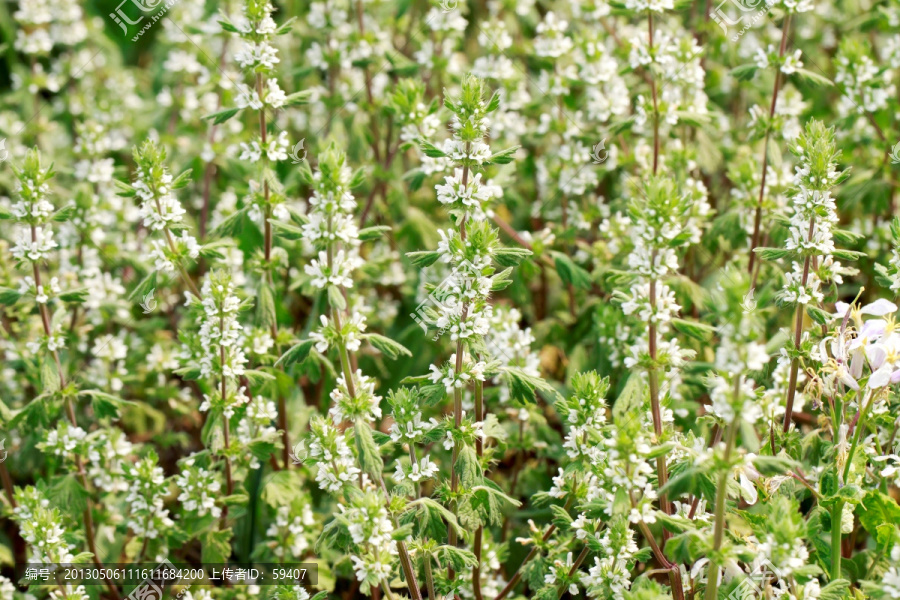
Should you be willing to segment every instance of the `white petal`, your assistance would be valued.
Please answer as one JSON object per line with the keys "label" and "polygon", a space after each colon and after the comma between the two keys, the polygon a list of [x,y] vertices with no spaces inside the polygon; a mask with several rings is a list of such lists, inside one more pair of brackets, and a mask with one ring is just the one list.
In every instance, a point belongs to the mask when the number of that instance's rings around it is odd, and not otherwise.
{"label": "white petal", "polygon": [[891,368],[880,368],[871,375],[867,384],[867,388],[872,389],[876,389],[884,387],[890,382],[891,372]]}
{"label": "white petal", "polygon": [[850,305],[844,302],[835,302],[835,309],[836,311],[833,316],[837,318],[842,319],[846,315],[848,308],[849,310]]}
{"label": "white petal", "polygon": [[866,356],[870,364],[871,368],[876,370],[881,367],[887,355],[887,353],[881,344],[872,344],[865,347]]}
{"label": "white petal", "polygon": [[865,306],[860,310],[860,314],[864,314],[876,316],[882,316],[896,312],[898,310],[896,305],[885,299],[879,299]]}

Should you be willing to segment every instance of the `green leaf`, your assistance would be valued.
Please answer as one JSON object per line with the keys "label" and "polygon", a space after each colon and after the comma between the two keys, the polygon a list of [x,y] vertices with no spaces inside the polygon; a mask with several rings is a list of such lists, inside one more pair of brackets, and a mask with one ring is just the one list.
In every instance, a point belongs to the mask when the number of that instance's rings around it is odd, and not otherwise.
{"label": "green leaf", "polygon": [[89,396],[92,401],[92,406],[96,416],[99,418],[108,418],[119,419],[119,409],[125,405],[134,405],[134,403],[125,400],[117,396],[96,390],[83,390],[78,394]]}
{"label": "green leaf", "polygon": [[427,141],[423,140],[421,142],[421,149],[425,155],[431,158],[441,158],[449,156],[434,145]]}
{"label": "green leaf", "polygon": [[529,249],[511,247],[497,249],[494,253],[494,259],[499,266],[504,267],[514,267],[520,264],[522,260],[523,260],[533,254]]}
{"label": "green leaf", "polygon": [[46,393],[52,393],[60,390],[60,386],[61,384],[58,369],[54,360],[53,360],[47,355],[42,362],[40,374],[41,378],[42,391]]}
{"label": "green leaf", "polygon": [[422,497],[408,504],[409,507],[420,506],[422,510],[418,513],[419,517],[419,524],[423,532],[437,533],[441,535],[433,535],[429,537],[443,537],[446,530],[443,525],[444,520],[460,534],[464,533],[454,513],[433,499],[426,497]]}
{"label": "green leaf", "polygon": [[628,378],[624,387],[615,402],[612,409],[614,422],[621,426],[625,421],[630,419],[643,405],[643,399],[645,395],[644,380],[638,373],[632,373]]}
{"label": "green leaf", "polygon": [[195,365],[190,365],[173,370],[175,371],[173,372],[184,380],[189,381],[193,381],[199,379],[201,375],[201,370],[199,366]]}
{"label": "green leaf", "polygon": [[180,189],[185,187],[191,183],[192,181],[190,177],[192,173],[192,169],[188,168],[177,176],[170,184],[170,189]]}
{"label": "green leaf", "polygon": [[801,466],[796,461],[784,456],[756,456],[753,460],[754,467],[764,476],[770,477],[783,474]]}
{"label": "green leaf", "polygon": [[231,540],[233,536],[233,532],[230,528],[225,530],[209,531],[203,536],[201,543],[201,562],[208,564],[217,564],[227,563],[231,556]]}
{"label": "green leaf", "polygon": [[477,560],[474,554],[467,550],[447,545],[442,545],[436,550],[437,558],[442,566],[452,566],[455,571],[462,571],[468,568],[471,568],[477,564]]}
{"label": "green leaf", "polygon": [[422,268],[431,266],[435,262],[437,261],[440,256],[440,252],[436,251],[419,251],[407,253],[406,255],[414,266]]}
{"label": "green leaf", "polygon": [[842,260],[849,261],[853,262],[865,257],[868,255],[864,252],[861,252],[849,250],[841,249],[834,249],[831,253],[834,257]]}
{"label": "green leaf", "polygon": [[478,457],[473,447],[464,444],[459,451],[454,469],[459,478],[459,482],[463,489],[470,489],[480,483],[482,476],[481,468]]}
{"label": "green leaf", "polygon": [[89,294],[89,289],[85,287],[86,288],[78,288],[64,292],[59,295],[59,299],[65,302],[82,304],[87,298]]}
{"label": "green leaf", "polygon": [[511,274],[512,276],[512,267],[509,267],[504,270],[494,275],[491,279],[491,291],[499,291],[504,289],[512,283]]}
{"label": "green leaf", "polygon": [[506,379],[512,398],[527,403],[534,403],[536,399],[535,393],[537,389],[559,397],[558,393],[552,386],[542,379],[526,373],[525,371],[517,367],[504,367],[501,371],[505,374]]}
{"label": "green leaf", "polygon": [[301,239],[304,234],[303,230],[299,227],[295,226],[291,224],[274,219],[270,219],[268,220],[277,236],[292,241]]}
{"label": "green leaf", "polygon": [[273,508],[277,508],[290,505],[297,496],[300,483],[295,475],[296,470],[284,469],[286,470],[276,471],[268,475],[263,484],[260,496],[265,503]]}
{"label": "green leaf", "polygon": [[[887,545],[892,542],[894,525],[900,523],[900,505],[889,496],[877,490],[868,490],[857,513],[859,515],[860,523],[867,532],[875,538],[879,548],[886,549]],[[889,528],[882,528],[887,524]]]}
{"label": "green leaf", "polygon": [[227,121],[243,110],[239,108],[229,108],[204,116],[203,119],[212,119],[214,125],[218,125]]}
{"label": "green leaf", "polygon": [[223,260],[226,256],[222,249],[232,246],[229,240],[219,239],[201,246],[199,252],[200,256],[208,259]]}
{"label": "green leaf", "polygon": [[73,557],[68,562],[72,564],[86,564],[93,561],[94,554],[90,552],[81,552]]}
{"label": "green leaf", "polygon": [[362,420],[357,420],[354,426],[354,433],[359,459],[359,463],[362,470],[370,475],[376,480],[380,479],[383,467],[383,461],[380,454],[379,448],[375,443],[370,425]]}
{"label": "green leaf", "polygon": [[259,288],[259,293],[257,307],[257,319],[260,327],[268,331],[276,322],[276,311],[273,293],[271,286],[264,282]]}
{"label": "green leaf", "polygon": [[806,305],[806,311],[810,318],[817,323],[822,325],[827,324],[831,317],[831,315],[825,311],[817,307],[810,305]]}
{"label": "green leaf", "polygon": [[368,241],[381,238],[386,233],[390,232],[393,229],[389,226],[379,225],[381,226],[375,226],[364,228],[360,230],[358,236],[361,241]]}
{"label": "green leaf", "polygon": [[296,20],[296,17],[291,17],[279,26],[275,32],[275,35],[284,35],[290,32],[293,26],[293,24]]}
{"label": "green leaf", "polygon": [[314,340],[304,340],[288,349],[278,360],[275,364],[277,366],[281,364],[286,368],[295,363],[302,362],[306,360],[315,344]]}
{"label": "green leaf", "polygon": [[396,359],[402,355],[411,357],[412,353],[406,347],[391,339],[376,333],[371,333],[360,336],[367,340],[376,348],[392,360]]}
{"label": "green leaf", "polygon": [[128,294],[128,300],[132,301],[138,298],[144,298],[148,293],[157,288],[157,271],[153,270],[141,280],[141,282]]}
{"label": "green leaf", "polygon": [[590,289],[592,281],[590,273],[575,263],[568,255],[555,251],[551,251],[557,271],[562,281],[566,284],[570,284],[582,289]]}
{"label": "green leaf", "polygon": [[755,64],[745,64],[734,68],[731,72],[732,76],[741,81],[749,81],[754,77],[759,67]]}
{"label": "green leaf", "polygon": [[514,155],[521,146],[515,146],[493,154],[484,164],[507,164],[511,163],[515,160]]}
{"label": "green leaf", "polygon": [[19,292],[11,288],[0,287],[0,305],[10,306],[14,304],[18,301],[21,296]]}
{"label": "green leaf", "polygon": [[244,371],[244,376],[252,386],[263,384],[263,383],[276,380],[274,375],[258,369],[253,369]]}
{"label": "green leaf", "polygon": [[305,90],[303,91],[297,92],[287,95],[284,101],[284,106],[295,106],[307,104],[312,95],[312,90]]}
{"label": "green leaf", "polygon": [[685,335],[701,341],[707,341],[715,331],[715,328],[709,325],[693,321],[686,320],[678,318],[672,318],[672,324],[674,329]]}
{"label": "green leaf", "polygon": [[792,255],[794,251],[780,248],[755,248],[754,252],[758,253],[763,260],[772,261],[787,257]]}
{"label": "green leaf", "polygon": [[86,509],[88,499],[90,495],[83,487],[74,474],[69,474],[59,479],[48,491],[48,497],[55,506],[61,507],[73,514],[80,515]]}
{"label": "green leaf", "polygon": [[824,76],[809,70],[800,68],[795,70],[794,75],[796,75],[802,79],[818,86],[831,86],[834,84],[831,80]]}
{"label": "green leaf", "polygon": [[243,219],[245,215],[246,209],[241,209],[227,216],[212,232],[212,237],[220,238],[225,237],[232,237],[236,235],[242,230],[243,224]]}
{"label": "green leaf", "polygon": [[75,213],[76,209],[75,205],[70,204],[63,207],[56,211],[50,218],[55,222],[65,222],[71,219],[71,218]]}

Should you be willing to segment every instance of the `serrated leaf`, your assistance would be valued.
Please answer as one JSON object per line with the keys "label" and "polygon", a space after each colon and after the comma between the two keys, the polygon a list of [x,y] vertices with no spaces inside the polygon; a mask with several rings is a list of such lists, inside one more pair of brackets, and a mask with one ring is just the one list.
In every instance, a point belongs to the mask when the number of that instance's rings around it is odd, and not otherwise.
{"label": "serrated leaf", "polygon": [[233,531],[229,529],[224,530],[208,531],[203,537],[201,543],[201,559],[203,563],[210,564],[220,564],[227,563],[231,556],[231,540],[233,536]]}
{"label": "serrated leaf", "polygon": [[277,366],[283,364],[285,368],[291,366],[292,364],[302,362],[306,360],[315,344],[314,340],[304,340],[288,349],[278,360],[275,364]]}
{"label": "serrated leaf", "polygon": [[440,256],[440,252],[434,251],[418,251],[407,253],[406,255],[414,266],[424,268],[430,266],[436,262]]}
{"label": "serrated leaf", "polygon": [[295,478],[294,474],[297,470],[286,470],[276,471],[268,475],[264,481],[260,497],[267,504],[271,507],[276,509],[283,506],[289,506],[297,496],[298,490],[297,486],[299,482]]}
{"label": "serrated leaf", "polygon": [[360,466],[362,470],[370,475],[376,480],[380,479],[383,467],[383,463],[378,446],[375,443],[369,424],[361,420],[357,420],[354,426],[354,433]]}
{"label": "serrated leaf", "polygon": [[412,355],[409,349],[395,341],[382,335],[374,333],[371,333],[361,336],[390,359],[395,359],[402,355],[411,357]]}
{"label": "serrated leaf", "polygon": [[672,324],[675,329],[681,333],[700,341],[707,341],[715,331],[715,328],[709,325],[693,321],[677,318],[672,318]]}
{"label": "serrated leaf", "polygon": [[504,267],[514,267],[520,264],[522,260],[532,255],[532,251],[522,248],[509,247],[497,249],[494,253],[494,259],[499,266]]}

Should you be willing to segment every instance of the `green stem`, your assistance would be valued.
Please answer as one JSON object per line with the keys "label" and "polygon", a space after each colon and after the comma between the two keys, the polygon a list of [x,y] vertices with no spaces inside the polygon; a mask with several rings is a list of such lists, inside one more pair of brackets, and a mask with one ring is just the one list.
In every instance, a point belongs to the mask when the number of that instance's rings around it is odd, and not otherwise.
{"label": "green stem", "polygon": [[426,585],[428,590],[429,600],[436,600],[437,596],[435,592],[433,575],[431,563],[432,559],[431,555],[429,554],[424,557],[423,563],[424,562],[426,581]]}
{"label": "green stem", "polygon": [[[737,434],[739,415],[735,415],[734,420],[729,425],[726,440],[726,445],[724,454],[725,468],[720,474],[717,488],[716,497],[714,539],[714,552],[710,562],[706,595],[706,600],[717,600],[719,566],[714,555],[721,549],[724,536],[725,515],[727,495],[727,485],[730,472],[729,462]],[[740,376],[736,380],[735,388],[739,388],[740,382]]]}
{"label": "green stem", "polygon": [[390,589],[390,588],[385,579],[381,579],[381,586],[385,593],[386,598],[389,600],[394,600],[394,596]]}
{"label": "green stem", "polygon": [[[842,557],[841,547],[842,537],[841,525],[844,505],[843,500],[838,500],[832,508],[831,518],[832,522],[831,540],[832,560],[832,580],[840,578]],[[865,420],[875,395],[874,391],[870,391],[869,395],[861,409],[860,415],[854,431],[853,437],[839,485],[843,485],[847,483],[854,455],[860,440],[861,433],[865,427]]]}
{"label": "green stem", "polygon": [[838,500],[832,508],[831,520],[832,520],[831,542],[832,562],[832,570],[831,575],[832,581],[839,578],[841,574],[841,567],[842,555],[841,548],[842,536],[841,527],[843,508],[843,501]]}

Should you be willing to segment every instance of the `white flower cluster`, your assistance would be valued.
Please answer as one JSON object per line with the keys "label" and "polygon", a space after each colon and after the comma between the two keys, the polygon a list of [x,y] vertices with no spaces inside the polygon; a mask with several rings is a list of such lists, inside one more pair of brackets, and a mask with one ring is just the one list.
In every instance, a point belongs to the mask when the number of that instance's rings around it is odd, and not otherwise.
{"label": "white flower cluster", "polygon": [[308,442],[307,460],[317,465],[316,480],[321,489],[333,493],[340,492],[343,486],[348,483],[353,482],[360,473],[355,457],[343,434],[323,418],[316,416],[310,422],[310,432]]}
{"label": "white flower cluster", "polygon": [[238,319],[240,301],[235,294],[235,288],[229,273],[222,271],[214,271],[208,275],[201,290],[201,301],[202,311],[199,341],[201,349],[200,362],[201,373],[205,376],[215,375],[226,382],[225,398],[218,387],[207,396],[202,411],[212,406],[217,406],[225,409],[226,417],[231,417],[234,407],[246,403],[247,399],[243,389],[235,385],[235,380],[243,374],[247,360],[241,344],[243,328]]}
{"label": "white flower cluster", "polygon": [[821,287],[823,281],[833,280],[841,284],[841,265],[830,256],[834,251],[833,230],[838,221],[836,206],[830,190],[840,181],[842,173],[837,170],[835,146],[833,132],[816,120],[808,125],[805,133],[799,137],[793,149],[799,160],[799,164],[795,166],[794,184],[796,188],[792,201],[793,208],[786,248],[792,251],[794,258],[790,272],[786,273],[784,286],[780,296],[784,301],[794,304],[805,304],[821,302],[824,296]]}
{"label": "white flower cluster", "polygon": [[397,542],[392,535],[396,528],[385,507],[383,498],[372,490],[354,498],[350,507],[339,504],[340,518],[346,525],[356,550],[350,555],[357,579],[364,585],[378,585],[382,579],[390,579],[398,551]]}
{"label": "white flower cluster", "polygon": [[879,67],[868,53],[866,48],[855,40],[844,39],[835,58],[836,73],[834,82],[842,89],[842,95],[837,107],[842,116],[862,115],[866,113],[873,113],[887,108],[889,103],[896,95],[897,91],[888,70]]}
{"label": "white flower cluster", "polygon": [[181,185],[172,176],[165,164],[166,153],[157,147],[153,141],[149,140],[135,151],[135,172],[132,187],[136,196],[141,202],[139,213],[146,228],[153,232],[162,232],[164,239],[152,239],[150,257],[154,259],[156,268],[163,271],[175,271],[184,258],[197,259],[200,253],[200,246],[195,238],[183,229],[177,238],[171,231],[181,225],[186,212],[174,193],[175,187]]}
{"label": "white flower cluster", "polygon": [[355,422],[359,420],[367,422],[374,422],[382,416],[380,406],[381,396],[375,395],[375,380],[363,374],[361,370],[357,370],[348,381],[343,374],[339,375],[335,386],[330,395],[332,402],[332,407],[329,412],[336,426],[346,421]]}
{"label": "white flower cluster", "polygon": [[312,260],[304,268],[315,287],[324,288],[331,285],[348,288],[353,288],[353,274],[364,263],[357,252],[360,244],[359,233],[354,214],[357,204],[351,190],[353,174],[344,154],[331,147],[320,158],[320,168],[313,174],[312,193],[309,202],[308,222],[302,226],[304,237],[318,249],[318,258]]}
{"label": "white flower cluster", "polygon": [[208,515],[218,518],[222,515],[222,509],[216,505],[217,493],[221,488],[221,483],[216,473],[205,468],[195,464],[195,458],[192,456],[182,462],[182,470],[177,476],[175,482],[177,487],[180,491],[178,500],[185,511],[192,513],[197,517],[202,517]]}
{"label": "white flower cluster", "polygon": [[302,508],[299,515],[292,515],[292,506],[282,506],[277,509],[275,517],[266,532],[267,537],[273,538],[272,546],[274,555],[283,560],[288,554],[294,558],[299,559],[303,558],[305,553],[310,547],[310,534],[308,529],[316,523],[310,506],[307,502]]}
{"label": "white flower cluster", "polygon": [[23,489],[17,489],[15,495],[17,505],[13,510],[13,519],[17,522],[21,536],[29,545],[31,553],[28,561],[34,563],[55,564],[72,562],[74,547],[65,541],[66,532],[62,524],[62,518],[58,509],[50,506],[50,503],[41,491],[30,486]]}
{"label": "white flower cluster", "polygon": [[86,38],[88,34],[81,5],[61,0],[35,0],[19,4],[19,8],[12,15],[18,25],[16,29],[16,38],[13,45],[16,50],[26,55],[41,56],[49,55],[55,46],[74,46]]}
{"label": "white flower cluster", "polygon": [[164,505],[164,500],[169,494],[165,476],[162,468],[158,466],[158,460],[154,452],[130,466],[126,471],[126,475],[129,485],[126,501],[129,505],[128,527],[132,529],[137,536],[156,539],[169,529],[174,523]]}

